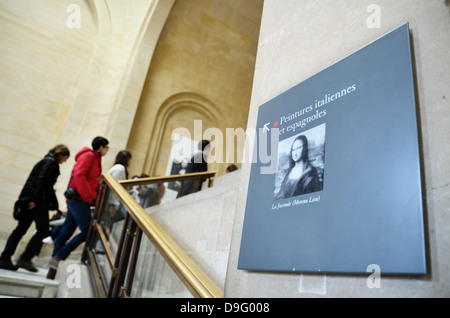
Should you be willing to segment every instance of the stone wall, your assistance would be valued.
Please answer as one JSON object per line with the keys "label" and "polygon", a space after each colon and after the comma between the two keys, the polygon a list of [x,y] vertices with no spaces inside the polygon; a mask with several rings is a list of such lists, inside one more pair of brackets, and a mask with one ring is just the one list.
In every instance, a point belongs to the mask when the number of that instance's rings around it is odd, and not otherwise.
{"label": "stone wall", "polygon": [[203,190],[166,203],[148,208],[147,211],[153,219],[161,228],[194,262],[223,293],[225,283],[234,215],[236,205],[237,189],[236,184],[240,178],[240,170],[214,178],[213,187],[209,188],[204,184]]}
{"label": "stone wall", "polygon": [[[165,175],[172,144],[171,134],[176,128],[189,129],[191,139],[199,140],[203,137],[194,138],[194,120],[202,120],[201,135],[209,128],[218,128],[225,138],[226,128],[241,128],[245,131],[248,114],[262,7],[263,0],[184,0],[175,2],[162,32],[149,69],[128,143],[128,147],[134,156],[133,165],[130,169],[133,174]],[[224,156],[210,165],[209,170],[217,170],[219,175],[224,173],[227,164],[218,161],[232,163],[238,160],[237,155],[231,156],[232,151],[225,151]],[[235,142],[234,154],[243,147],[243,143]]]}
{"label": "stone wall", "polygon": [[112,166],[116,153],[126,147],[140,95],[154,48],[174,0],[154,1],[140,0],[135,2],[103,0],[93,1],[71,0],[45,0],[39,1],[17,0],[6,0],[0,2],[0,37],[2,44],[0,50],[1,72],[0,155],[3,159],[0,163],[0,199],[2,203],[0,207],[1,231],[9,232],[15,222],[11,217],[12,207],[33,165],[45,155],[50,148],[59,143],[67,144],[71,151],[71,157],[61,168],[61,175],[56,186],[61,208],[65,208],[63,193],[69,179],[76,152],[84,146],[90,146],[93,138],[100,134],[110,140],[111,152],[104,158],[103,165],[106,170]]}
{"label": "stone wall", "polygon": [[[449,243],[450,169],[447,163],[450,153],[448,145],[450,109],[449,105],[450,87],[450,12],[448,1],[400,0],[396,1],[384,0],[358,0],[288,1],[266,0],[264,4],[248,126],[255,127],[259,106],[406,22],[410,23],[414,52],[422,151],[424,163],[423,168],[425,195],[425,212],[427,260],[429,273],[423,277],[381,276],[381,288],[368,288],[366,282],[369,275],[292,274],[262,273],[237,270],[237,265],[250,169],[248,164],[243,165],[232,243],[225,290],[225,297],[450,297],[450,248]],[[379,8],[380,16],[374,16]]]}

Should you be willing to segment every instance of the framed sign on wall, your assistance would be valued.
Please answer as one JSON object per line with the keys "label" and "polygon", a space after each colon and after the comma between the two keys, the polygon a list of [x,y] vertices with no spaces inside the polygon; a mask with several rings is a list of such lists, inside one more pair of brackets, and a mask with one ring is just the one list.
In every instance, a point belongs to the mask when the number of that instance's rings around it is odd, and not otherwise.
{"label": "framed sign on wall", "polygon": [[[276,163],[269,163],[276,168],[267,172],[268,163],[257,160],[252,164],[240,250],[238,268],[244,270],[296,272],[364,273],[370,265],[377,264],[383,274],[426,274],[426,264],[420,154],[413,71],[409,27],[406,23],[319,73],[259,107],[257,126],[265,135],[258,134],[254,153],[258,153],[261,142],[267,141],[267,152]],[[269,141],[277,139],[276,147]]]}

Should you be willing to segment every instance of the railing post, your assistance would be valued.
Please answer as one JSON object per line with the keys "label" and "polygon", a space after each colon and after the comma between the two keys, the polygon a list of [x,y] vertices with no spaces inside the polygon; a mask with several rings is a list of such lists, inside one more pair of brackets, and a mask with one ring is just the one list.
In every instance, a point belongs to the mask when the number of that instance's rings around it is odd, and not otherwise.
{"label": "railing post", "polygon": [[134,239],[136,233],[136,229],[137,225],[131,217],[128,217],[128,221],[124,228],[125,234],[124,240],[122,245],[122,249],[120,252],[120,256],[116,255],[115,269],[117,269],[117,276],[111,280],[112,282],[110,285],[110,291],[108,295],[109,298],[115,298],[120,297],[120,293],[123,283],[125,279],[126,273],[128,266],[130,255]]}
{"label": "railing post", "polygon": [[130,265],[129,267],[127,279],[126,283],[126,287],[124,291],[125,295],[128,296],[131,294],[131,291],[133,283],[135,271],[139,253],[142,235],[142,231],[138,226],[136,229],[135,243],[134,241],[133,251],[131,255]]}
{"label": "railing post", "polygon": [[[188,290],[195,296],[202,297],[223,297],[221,293],[166,234],[159,227],[142,208],[130,195],[126,190],[126,186],[153,183],[170,182],[176,180],[182,181],[187,180],[208,181],[208,186],[212,187],[214,173],[201,173],[190,175],[171,176],[150,178],[143,178],[136,180],[127,180],[118,182],[109,175],[103,175],[102,185],[93,214],[87,239],[83,252],[83,260],[94,268],[92,272],[96,279],[97,288],[100,292],[100,297],[114,298],[119,297],[130,297],[134,279],[141,241],[143,234],[148,238],[168,264],[175,272]],[[100,224],[100,219],[109,200],[109,194],[117,195],[127,211],[118,243],[116,254],[113,254],[107,238]],[[97,240],[97,234],[102,245],[105,249],[107,259],[112,269],[112,277],[102,277],[96,259],[97,255],[90,249],[95,249]],[[104,290],[107,285],[108,291]],[[109,278],[109,283],[105,281]]]}
{"label": "railing post", "polygon": [[208,180],[208,186],[209,188],[213,186],[214,177],[213,179],[213,177],[209,177]]}
{"label": "railing post", "polygon": [[88,251],[92,248],[92,244],[94,243],[93,239],[92,239],[95,234],[95,225],[99,221],[106,197],[108,192],[108,188],[106,184],[102,182],[97,200],[93,214],[91,220],[89,227],[88,233],[85,242],[86,242],[82,252],[81,261],[85,264],[88,260]]}
{"label": "railing post", "polygon": [[108,299],[109,298],[113,297],[113,291],[118,274],[118,270],[123,249],[127,231],[129,221],[131,217],[130,217],[128,213],[126,213],[124,221],[123,226],[119,240],[118,245],[118,249],[116,252],[115,260],[113,266],[112,271],[112,275],[110,279],[109,285],[109,289],[107,295]]}

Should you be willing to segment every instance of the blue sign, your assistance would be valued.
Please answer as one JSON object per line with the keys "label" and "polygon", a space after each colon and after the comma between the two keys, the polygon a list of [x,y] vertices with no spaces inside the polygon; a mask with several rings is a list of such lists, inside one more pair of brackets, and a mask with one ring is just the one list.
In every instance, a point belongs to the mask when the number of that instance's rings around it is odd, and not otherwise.
{"label": "blue sign", "polygon": [[[259,107],[257,126],[266,136],[259,135],[254,147],[261,147],[261,140],[268,142],[267,151],[276,162],[269,163],[258,160],[252,164],[238,265],[238,269],[262,271],[350,273],[367,273],[368,266],[378,265],[382,274],[426,274],[426,262],[420,158],[412,58],[408,23],[400,27]],[[269,141],[277,139],[276,147]],[[264,170],[270,164],[275,168]]]}

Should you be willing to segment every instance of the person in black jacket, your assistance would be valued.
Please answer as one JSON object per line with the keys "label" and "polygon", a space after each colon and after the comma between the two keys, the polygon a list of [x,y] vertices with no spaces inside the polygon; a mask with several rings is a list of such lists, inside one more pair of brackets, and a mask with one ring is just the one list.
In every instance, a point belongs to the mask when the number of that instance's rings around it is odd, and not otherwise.
{"label": "person in black jacket", "polygon": [[[194,154],[191,158],[186,168],[186,174],[204,172],[206,172],[208,169],[207,159],[210,153],[210,141],[206,140],[202,140],[198,143],[198,147],[201,151]],[[181,190],[178,194],[177,198],[199,191],[204,180],[205,179],[195,179],[193,180],[185,180]]]}
{"label": "person in black jacket", "polygon": [[[47,236],[49,229],[49,216],[48,211],[53,210],[58,210],[59,206],[55,193],[54,186],[60,173],[59,164],[66,162],[70,155],[69,149],[64,145],[57,145],[41,160],[34,166],[14,206],[14,218],[19,221],[17,226],[10,235],[3,251],[0,257],[0,268],[12,270],[17,270],[19,266],[29,271],[38,272],[37,268],[33,265],[31,260],[34,256],[39,254],[43,239]],[[11,258],[15,251],[20,241],[34,221],[36,225],[36,232],[28,243],[26,248],[15,265],[12,263]]]}

